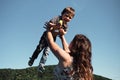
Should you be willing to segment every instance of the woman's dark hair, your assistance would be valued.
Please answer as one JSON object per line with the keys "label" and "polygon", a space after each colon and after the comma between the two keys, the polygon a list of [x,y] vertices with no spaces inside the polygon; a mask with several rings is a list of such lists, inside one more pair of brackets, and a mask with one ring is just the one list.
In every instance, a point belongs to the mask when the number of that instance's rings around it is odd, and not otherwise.
{"label": "woman's dark hair", "polygon": [[81,34],[77,34],[73,39],[72,41],[71,56],[73,56],[73,67],[75,71],[73,72],[75,72],[74,76],[75,80],[93,80],[93,68],[91,64],[91,55],[92,57],[91,48],[91,43],[89,39],[85,36]]}

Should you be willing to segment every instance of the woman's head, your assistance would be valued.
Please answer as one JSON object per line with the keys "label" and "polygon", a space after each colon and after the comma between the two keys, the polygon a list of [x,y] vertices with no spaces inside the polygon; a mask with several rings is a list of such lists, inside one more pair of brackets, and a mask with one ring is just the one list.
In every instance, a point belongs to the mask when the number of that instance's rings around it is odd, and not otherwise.
{"label": "woman's head", "polygon": [[93,69],[91,63],[91,54],[92,56],[91,49],[91,43],[89,39],[84,35],[80,34],[77,34],[73,39],[69,47],[71,52],[70,55],[73,56],[73,65],[75,72],[75,76],[74,77],[78,78],[76,77],[83,78],[85,80],[92,80],[92,75]]}
{"label": "woman's head", "polygon": [[75,35],[75,36],[72,41],[69,47],[70,47],[70,49],[72,53],[70,54],[74,54],[72,55],[77,54],[78,51],[78,53],[84,51],[91,52],[91,43],[89,39],[84,35],[80,34],[79,34]]}

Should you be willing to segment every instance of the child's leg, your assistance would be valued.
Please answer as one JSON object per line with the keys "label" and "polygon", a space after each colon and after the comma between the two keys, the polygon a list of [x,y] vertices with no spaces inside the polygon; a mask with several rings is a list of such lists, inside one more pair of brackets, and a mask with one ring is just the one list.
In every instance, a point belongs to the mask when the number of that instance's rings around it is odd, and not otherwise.
{"label": "child's leg", "polygon": [[42,71],[46,69],[44,68],[46,61],[49,54],[50,49],[47,45],[47,48],[46,46],[43,52],[43,55],[42,56],[39,64],[38,69],[40,72],[44,72]]}
{"label": "child's leg", "polygon": [[32,65],[34,61],[38,56],[41,51],[42,51],[43,47],[41,44],[39,45],[38,45],[33,53],[32,57],[30,57],[30,59],[28,63],[29,66],[33,66]]}
{"label": "child's leg", "polygon": [[43,52],[42,59],[41,57],[40,63],[41,63],[45,64],[47,59],[48,54],[49,56],[49,51],[50,51],[49,47],[46,47]]}
{"label": "child's leg", "polygon": [[44,32],[41,38],[39,43],[34,52],[28,63],[29,66],[33,66],[32,65],[34,61],[38,56],[39,54],[43,49],[46,45],[46,32]]}

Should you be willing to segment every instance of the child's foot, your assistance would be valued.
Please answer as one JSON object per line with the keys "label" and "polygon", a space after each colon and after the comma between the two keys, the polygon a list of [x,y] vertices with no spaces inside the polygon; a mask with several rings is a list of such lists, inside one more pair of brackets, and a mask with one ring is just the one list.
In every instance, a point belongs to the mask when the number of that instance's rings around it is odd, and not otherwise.
{"label": "child's foot", "polygon": [[34,59],[30,57],[30,59],[28,63],[29,66],[32,66],[34,61]]}
{"label": "child's foot", "polygon": [[39,72],[43,73],[45,71],[44,64],[40,63],[42,64],[39,64],[38,69]]}

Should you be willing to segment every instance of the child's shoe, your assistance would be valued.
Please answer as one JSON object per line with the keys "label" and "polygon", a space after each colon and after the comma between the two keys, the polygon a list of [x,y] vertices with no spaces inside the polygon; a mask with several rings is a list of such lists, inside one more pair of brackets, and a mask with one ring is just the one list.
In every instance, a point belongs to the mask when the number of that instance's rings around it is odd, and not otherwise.
{"label": "child's shoe", "polygon": [[34,59],[30,57],[30,59],[28,63],[29,66],[32,66],[34,61]]}

